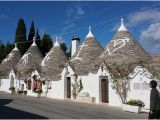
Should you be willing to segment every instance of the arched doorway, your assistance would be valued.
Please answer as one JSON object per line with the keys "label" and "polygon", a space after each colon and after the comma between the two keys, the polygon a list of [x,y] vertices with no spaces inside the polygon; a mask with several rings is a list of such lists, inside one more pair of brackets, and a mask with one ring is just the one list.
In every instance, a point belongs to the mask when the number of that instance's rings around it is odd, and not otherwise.
{"label": "arched doorway", "polygon": [[71,78],[69,77],[67,77],[67,98],[71,98]]}
{"label": "arched doorway", "polygon": [[101,79],[101,99],[102,103],[108,103],[109,101],[109,93],[108,84],[108,80],[106,79]]}

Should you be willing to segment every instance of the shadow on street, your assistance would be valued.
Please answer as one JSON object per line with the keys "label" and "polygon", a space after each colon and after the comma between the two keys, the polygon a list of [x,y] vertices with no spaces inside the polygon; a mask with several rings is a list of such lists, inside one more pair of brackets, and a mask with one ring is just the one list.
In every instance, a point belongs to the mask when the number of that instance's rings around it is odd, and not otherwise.
{"label": "shadow on street", "polygon": [[0,119],[48,119],[48,118],[41,116],[30,113],[15,109],[5,106],[6,105],[13,101],[12,99],[0,99]]}

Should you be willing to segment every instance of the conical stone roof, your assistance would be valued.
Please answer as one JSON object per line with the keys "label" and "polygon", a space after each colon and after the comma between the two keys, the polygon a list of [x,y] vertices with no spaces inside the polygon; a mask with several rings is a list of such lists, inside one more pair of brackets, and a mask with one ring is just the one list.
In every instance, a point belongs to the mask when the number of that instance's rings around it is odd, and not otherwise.
{"label": "conical stone roof", "polygon": [[0,70],[2,75],[2,78],[9,78],[9,73],[13,68],[14,70],[14,68],[18,62],[21,58],[22,56],[20,52],[17,47],[17,44],[15,44],[15,48],[10,52],[2,62],[0,66]]}
{"label": "conical stone roof", "polygon": [[88,74],[91,70],[91,68],[93,65],[95,61],[103,50],[104,50],[103,48],[99,43],[94,36],[91,31],[91,27],[89,27],[89,32],[85,38],[84,42],[80,45],[77,51],[73,56],[74,57],[72,57],[70,62],[71,66],[77,75],[84,75]]}
{"label": "conical stone roof", "polygon": [[42,62],[41,65],[41,76],[43,79],[48,81],[53,80],[58,80],[60,79],[60,75],[65,65],[65,64],[68,60],[68,59],[66,55],[62,49],[57,39],[56,40],[56,41],[54,45],[49,52],[45,57]]}
{"label": "conical stone roof", "polygon": [[16,67],[17,72],[19,72],[16,74],[19,74],[19,78],[22,79],[26,79],[31,76],[31,72],[35,69],[39,71],[40,73],[40,63],[42,62],[43,58],[43,56],[41,52],[37,46],[35,42],[35,37],[32,44],[30,47],[23,56],[18,63]]}
{"label": "conical stone roof", "polygon": [[159,79],[160,79],[160,73],[159,75],[160,71],[160,54],[154,54],[156,55],[152,55],[152,60],[150,64],[150,71],[153,75]]}
{"label": "conical stone roof", "polygon": [[115,63],[121,65],[135,63],[139,63],[141,61],[148,61],[150,59],[150,55],[141,47],[139,43],[135,40],[131,34],[126,28],[123,23],[123,19],[121,19],[121,25],[117,32],[114,36],[113,38],[106,47],[104,52],[100,55],[100,58],[99,58],[101,62],[104,62],[109,65]]}

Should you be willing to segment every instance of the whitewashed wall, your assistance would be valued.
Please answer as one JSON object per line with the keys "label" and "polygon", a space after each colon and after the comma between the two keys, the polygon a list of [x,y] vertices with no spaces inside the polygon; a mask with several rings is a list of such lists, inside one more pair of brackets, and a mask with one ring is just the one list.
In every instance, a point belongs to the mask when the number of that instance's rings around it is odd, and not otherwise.
{"label": "whitewashed wall", "polygon": [[[81,79],[82,80],[83,90],[79,93],[81,94],[85,92],[89,93],[90,97],[95,97],[96,99],[96,103],[99,103],[100,102],[99,95],[99,77],[97,75],[93,74],[92,75],[84,76],[79,76],[78,79],[80,80]],[[72,84],[74,81],[73,79]]]}
{"label": "whitewashed wall", "polygon": [[137,99],[142,100],[145,104],[145,108],[149,108],[150,100],[150,91],[149,84],[151,80],[155,80],[149,72],[145,69],[139,66],[137,66],[134,70],[133,74],[129,76],[133,77],[132,78],[130,82],[130,90],[128,96],[128,100],[131,99]]}
{"label": "whitewashed wall", "polygon": [[[16,79],[15,74],[13,70],[11,70],[11,72],[9,74],[9,79],[1,79],[1,83],[0,90],[3,91],[10,93],[12,92],[8,89],[11,87],[15,87],[16,92],[19,88],[21,91],[22,87],[21,89],[23,83],[24,85],[24,89],[26,89],[26,85],[24,81],[22,80],[20,80],[20,81]],[[13,79],[13,84],[11,84],[11,82]]]}
{"label": "whitewashed wall", "polygon": [[10,93],[10,89],[9,91],[11,81],[9,80],[11,79],[1,79],[1,84],[0,91],[4,91]]}
{"label": "whitewashed wall", "polygon": [[64,99],[64,80],[60,80],[56,81],[51,81],[51,89],[48,89],[47,97],[53,98]]}

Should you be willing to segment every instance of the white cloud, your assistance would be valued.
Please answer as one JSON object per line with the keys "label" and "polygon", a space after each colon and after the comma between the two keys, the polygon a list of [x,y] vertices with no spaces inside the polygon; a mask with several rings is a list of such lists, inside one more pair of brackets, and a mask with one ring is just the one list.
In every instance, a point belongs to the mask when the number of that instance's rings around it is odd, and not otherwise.
{"label": "white cloud", "polygon": [[128,16],[128,21],[127,25],[130,27],[136,26],[140,24],[145,22],[149,22],[153,23],[154,22],[160,22],[160,10],[158,9],[151,9],[143,11],[139,11],[132,13],[131,12]]}
{"label": "white cloud", "polygon": [[66,25],[62,30],[63,33],[75,27],[76,24],[75,23],[71,23],[71,24]]}
{"label": "white cloud", "polygon": [[133,31],[137,29],[138,30],[134,32],[138,32],[140,33],[139,37],[140,43],[144,49],[151,53],[155,53],[160,52],[160,10],[155,8],[155,9],[142,10],[131,13],[128,16],[128,23],[127,21],[126,26],[133,30]]}
{"label": "white cloud", "polygon": [[76,10],[78,15],[82,15],[86,13],[85,12],[83,8],[82,7],[78,7],[77,10]]}
{"label": "white cloud", "polygon": [[148,51],[153,53],[160,52],[160,23],[153,23],[155,24],[151,24],[148,28],[148,29],[142,31],[140,35],[140,42],[144,48]]}
{"label": "white cloud", "polygon": [[69,7],[66,12],[66,16],[69,18],[75,19],[79,19],[81,17],[85,14],[85,9],[84,11],[83,7],[79,4],[76,5],[72,7]]}
{"label": "white cloud", "polygon": [[8,18],[8,16],[6,14],[2,13],[0,15],[0,19],[3,20],[9,19]]}
{"label": "white cloud", "polygon": [[67,32],[71,30],[73,30],[73,29],[76,25],[76,20],[80,19],[85,13],[85,10],[84,10],[82,5],[81,4],[77,4],[71,7],[67,8],[66,13],[66,19],[64,23],[64,28],[63,26],[62,31],[63,33]]}

